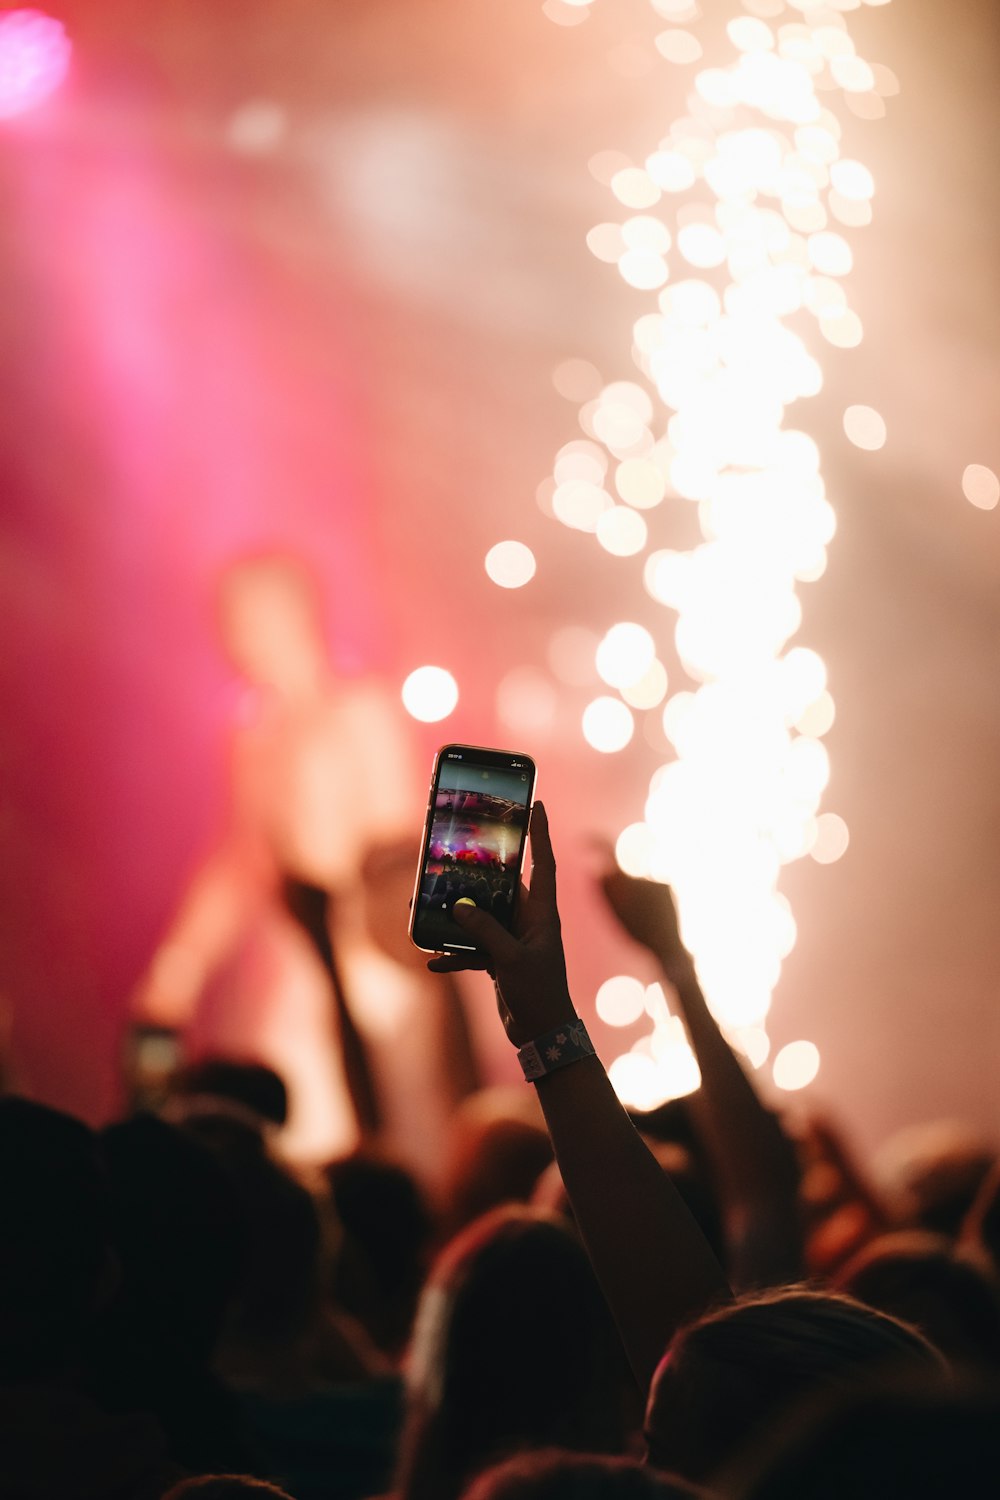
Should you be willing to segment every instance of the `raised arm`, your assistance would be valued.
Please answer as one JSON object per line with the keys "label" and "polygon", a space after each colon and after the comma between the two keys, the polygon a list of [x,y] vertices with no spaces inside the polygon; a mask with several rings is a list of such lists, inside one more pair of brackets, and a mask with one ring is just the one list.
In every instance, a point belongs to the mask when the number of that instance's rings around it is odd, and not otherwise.
{"label": "raised arm", "polygon": [[345,1077],[361,1139],[369,1139],[377,1134],[382,1122],[377,1093],[365,1043],[351,1013],[331,935],[330,910],[333,899],[330,891],[294,876],[287,876],[284,883],[284,897],[287,908],[308,936],[329,978],[338,1030]]}
{"label": "raised arm", "polygon": [[[731,1295],[725,1276],[679,1194],[642,1141],[622,1107],[597,1056],[585,1056],[538,1078],[534,1083],[578,1225],[641,1389],[647,1391],[655,1369],[677,1326]],[[556,898],[556,872],[544,806],[536,802],[530,823],[533,869],[530,890],[522,890],[515,933],[508,933],[490,914],[471,907],[455,907],[454,916],[486,956],[479,964],[494,974],[499,1010],[510,1041],[518,1047],[548,1037],[547,1046],[559,1047],[558,1036],[579,1023],[569,994]],[[428,964],[437,973],[476,965],[462,956],[441,956]]]}
{"label": "raised arm", "polygon": [[633,877],[613,867],[600,881],[609,905],[629,935],[652,954],[676,993],[701,1075],[701,1087],[690,1099],[692,1116],[706,1148],[721,1199],[730,1254],[729,1269],[739,1288],[775,1285],[798,1279],[803,1274],[801,1225],[798,1202],[798,1171],[795,1150],[773,1113],[766,1108],[708,1008],[692,960],[681,939],[672,894],[666,885]]}

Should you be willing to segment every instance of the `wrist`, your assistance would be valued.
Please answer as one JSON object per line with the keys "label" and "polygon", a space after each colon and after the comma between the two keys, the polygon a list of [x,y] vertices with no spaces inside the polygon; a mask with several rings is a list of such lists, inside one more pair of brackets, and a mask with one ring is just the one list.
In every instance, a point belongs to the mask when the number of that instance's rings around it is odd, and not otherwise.
{"label": "wrist", "polygon": [[673,947],[657,950],[656,958],[668,980],[679,993],[698,987],[697,974],[692,956],[682,947]]}
{"label": "wrist", "polygon": [[578,1062],[595,1057],[596,1053],[583,1021],[575,1015],[572,1020],[564,1021],[519,1047],[517,1055],[526,1080],[535,1084],[550,1074]]}
{"label": "wrist", "polygon": [[553,998],[548,1004],[533,1007],[530,1016],[519,1017],[511,1011],[507,1033],[510,1041],[519,1049],[556,1028],[573,1024],[579,1020],[569,993]]}

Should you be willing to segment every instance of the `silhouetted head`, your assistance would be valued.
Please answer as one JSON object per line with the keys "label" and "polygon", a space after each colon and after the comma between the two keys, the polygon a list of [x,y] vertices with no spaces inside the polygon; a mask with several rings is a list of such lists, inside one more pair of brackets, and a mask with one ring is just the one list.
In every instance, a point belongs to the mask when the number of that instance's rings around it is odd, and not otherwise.
{"label": "silhouetted head", "polygon": [[218,1056],[210,1056],[178,1069],[171,1083],[171,1093],[186,1100],[196,1100],[206,1107],[213,1101],[234,1105],[261,1121],[280,1126],[286,1122],[288,1111],[287,1088],[280,1074],[272,1067],[257,1061]]}
{"label": "silhouetted head", "polygon": [[840,1394],[808,1414],[791,1430],[749,1460],[719,1491],[724,1500],[906,1500],[976,1500],[1000,1493],[1000,1398],[995,1389],[944,1389],[939,1385],[924,1387],[908,1383],[878,1385]]}
{"label": "silhouetted head", "polygon": [[329,1165],[325,1171],[341,1232],[334,1269],[333,1289],[335,1302],[362,1323],[378,1346],[389,1353],[400,1352],[409,1338],[417,1298],[425,1277],[432,1229],[432,1218],[416,1180],[406,1168],[369,1152],[359,1152]]}
{"label": "silhouetted head", "polygon": [[646,1430],[650,1463],[699,1483],[782,1420],[797,1403],[827,1391],[846,1389],[885,1370],[909,1369],[943,1378],[947,1368],[941,1356],[916,1330],[843,1295],[793,1288],[740,1300],[708,1314],[677,1333],[655,1375],[647,1407]]}
{"label": "silhouetted head", "polygon": [[503,1087],[493,1087],[478,1091],[463,1101],[452,1122],[443,1194],[446,1206],[446,1222],[450,1230],[457,1231],[499,1204],[528,1201],[542,1172],[552,1160],[552,1146],[534,1095]]}
{"label": "silhouetted head", "polygon": [[477,1477],[466,1491],[463,1500],[681,1500],[700,1494],[694,1487],[627,1458],[583,1454],[557,1449],[548,1449],[519,1455],[489,1469]]}
{"label": "silhouetted head", "polygon": [[960,1122],[943,1120],[925,1123],[901,1130],[879,1149],[875,1166],[894,1221],[954,1238],[958,1233],[997,1157],[993,1148],[977,1132]]}
{"label": "silhouetted head", "polygon": [[207,1475],[186,1479],[173,1486],[162,1496],[162,1500],[242,1500],[246,1497],[253,1500],[294,1500],[288,1492],[268,1482],[245,1475]]}
{"label": "silhouetted head", "polygon": [[123,1264],[123,1316],[154,1344],[180,1352],[198,1362],[208,1362],[242,1271],[243,1220],[227,1174],[204,1145],[156,1117],[140,1115],[104,1130],[102,1139],[112,1178],[115,1200],[115,1233]]}
{"label": "silhouetted head", "polygon": [[909,1322],[920,1329],[947,1357],[957,1363],[1000,1369],[1000,1306],[995,1285],[976,1265],[957,1258],[948,1239],[918,1231],[907,1231],[879,1237],[853,1258],[836,1279],[839,1287],[870,1306]]}
{"label": "silhouetted head", "polygon": [[587,1451],[615,1451],[621,1448],[623,1363],[618,1340],[586,1255],[572,1231],[559,1219],[525,1208],[511,1206],[496,1210],[471,1225],[446,1248],[432,1272],[419,1304],[409,1372],[408,1419],[402,1446],[399,1487],[406,1500],[454,1500],[469,1478],[488,1464],[525,1448],[558,1446]]}
{"label": "silhouetted head", "polygon": [[99,1142],[92,1130],[70,1116],[17,1096],[0,1100],[0,1380],[19,1380],[57,1373],[98,1320],[116,1284],[117,1262],[111,1247],[111,1190]]}
{"label": "silhouetted head", "polygon": [[317,1325],[322,1305],[325,1259],[333,1227],[327,1225],[311,1192],[261,1148],[252,1152],[238,1145],[238,1149],[222,1153],[241,1207],[246,1230],[244,1269],[220,1355],[220,1366],[228,1376],[239,1378],[241,1361],[254,1365],[293,1345]]}
{"label": "silhouetted head", "polygon": [[982,1183],[962,1228],[962,1243],[991,1263],[994,1270],[1000,1275],[1000,1163],[997,1163]]}

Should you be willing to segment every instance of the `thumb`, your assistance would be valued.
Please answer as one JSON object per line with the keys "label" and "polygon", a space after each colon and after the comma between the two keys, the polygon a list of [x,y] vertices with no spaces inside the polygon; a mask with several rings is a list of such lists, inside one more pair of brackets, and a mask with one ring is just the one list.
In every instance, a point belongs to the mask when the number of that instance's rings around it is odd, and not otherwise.
{"label": "thumb", "polygon": [[457,903],[452,909],[451,915],[458,926],[481,948],[494,960],[501,963],[516,956],[520,945],[493,915],[475,906]]}

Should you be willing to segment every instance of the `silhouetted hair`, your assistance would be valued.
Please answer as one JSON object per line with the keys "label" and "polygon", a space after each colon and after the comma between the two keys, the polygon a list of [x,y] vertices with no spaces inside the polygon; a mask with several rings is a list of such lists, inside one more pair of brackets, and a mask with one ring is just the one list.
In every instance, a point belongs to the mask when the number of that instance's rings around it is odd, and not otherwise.
{"label": "silhouetted hair", "polygon": [[962,1228],[962,1240],[988,1258],[996,1271],[1000,1274],[1000,1163],[997,1163],[983,1182]]}
{"label": "silhouetted hair", "polygon": [[227,1336],[264,1347],[298,1339],[318,1314],[321,1298],[323,1227],[312,1194],[262,1149],[255,1153],[237,1152],[226,1160],[243,1212],[247,1230],[244,1271]]}
{"label": "silhouetted hair", "polygon": [[209,1057],[180,1068],[172,1081],[171,1092],[186,1097],[206,1097],[231,1101],[267,1121],[280,1126],[286,1122],[288,1111],[288,1097],[286,1085],[277,1070],[260,1062],[238,1060],[225,1057]]}
{"label": "silhouetted hair", "polygon": [[342,1234],[334,1266],[333,1293],[337,1304],[360,1321],[378,1346],[389,1353],[399,1352],[409,1339],[418,1295],[426,1274],[428,1254],[433,1225],[430,1212],[414,1176],[405,1168],[366,1150],[329,1164],[325,1172]]}
{"label": "silhouetted hair", "polygon": [[246,1495],[261,1500],[268,1496],[275,1500],[294,1500],[288,1492],[271,1483],[245,1475],[207,1475],[184,1480],[173,1486],[162,1496],[162,1500],[242,1500]]}
{"label": "silhouetted hair", "polygon": [[700,1483],[765,1430],[782,1420],[796,1403],[827,1390],[843,1389],[885,1370],[912,1369],[944,1378],[947,1367],[940,1353],[913,1328],[843,1295],[793,1287],[740,1300],[710,1313],[677,1333],[656,1373],[647,1406],[646,1429],[650,1463]]}
{"label": "silhouetted hair", "polygon": [[140,1115],[104,1130],[102,1137],[115,1192],[115,1231],[123,1262],[123,1289],[128,1318],[144,1328],[148,1337],[186,1350],[196,1361],[208,1361],[242,1271],[243,1223],[239,1204],[226,1173],[207,1148],[186,1133],[150,1115]]}
{"label": "silhouetted hair", "polygon": [[552,1160],[552,1146],[536,1101],[521,1099],[511,1088],[495,1087],[478,1091],[463,1100],[452,1121],[443,1191],[447,1233],[455,1233],[496,1207],[506,1203],[529,1201],[539,1178]]}
{"label": "silhouetted hair", "polygon": [[975,1500],[1000,1493],[1000,1397],[995,1390],[925,1389],[892,1383],[838,1395],[807,1416],[790,1434],[786,1432],[760,1456],[746,1463],[743,1473],[720,1487],[725,1500],[909,1500]]}
{"label": "silhouetted hair", "polygon": [[918,1231],[905,1231],[880,1237],[857,1254],[837,1277],[837,1286],[871,1306],[915,1325],[948,1357],[957,1363],[994,1368],[1000,1367],[1000,1307],[995,1286],[977,1266],[957,1258],[948,1239]]}
{"label": "silhouetted hair", "polygon": [[115,1263],[111,1253],[111,1193],[99,1140],[89,1128],[69,1115],[12,1095],[0,1100],[0,1379],[26,1379],[54,1371],[98,1318],[101,1284]]}
{"label": "silhouetted hair", "polygon": [[553,1446],[596,1452],[620,1451],[623,1444],[622,1392],[625,1375],[621,1348],[586,1255],[572,1231],[558,1218],[525,1208],[512,1206],[495,1210],[468,1227],[446,1248],[430,1276],[419,1305],[409,1373],[408,1408],[397,1486],[404,1500],[456,1500],[467,1480],[489,1464],[523,1449]]}
{"label": "silhouetted hair", "polygon": [[938,1120],[902,1129],[879,1150],[884,1189],[895,1222],[956,1238],[997,1158],[994,1149],[973,1130],[956,1121]]}
{"label": "silhouetted hair", "polygon": [[481,1473],[465,1492],[463,1500],[683,1500],[700,1493],[686,1482],[671,1478],[630,1458],[587,1455],[556,1449],[547,1449],[516,1456]]}

